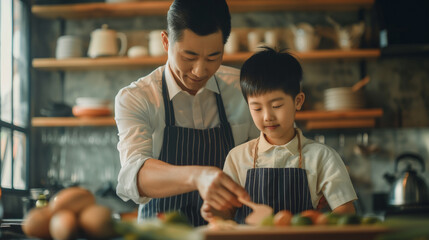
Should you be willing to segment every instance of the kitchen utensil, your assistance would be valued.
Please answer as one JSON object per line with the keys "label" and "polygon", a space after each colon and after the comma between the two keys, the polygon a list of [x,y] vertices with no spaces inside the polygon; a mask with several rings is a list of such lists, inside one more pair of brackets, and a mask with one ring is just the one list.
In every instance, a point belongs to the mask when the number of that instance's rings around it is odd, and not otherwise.
{"label": "kitchen utensil", "polygon": [[273,214],[273,210],[270,206],[262,204],[258,204],[248,200],[242,199],[244,198],[239,198],[239,201],[253,210],[253,212],[248,215],[245,220],[246,224],[253,225],[259,225],[263,219]]}
{"label": "kitchen utensil", "polygon": [[[111,29],[108,29],[108,24],[103,24],[101,28],[95,30],[91,33],[91,37],[88,50],[88,56],[92,58],[100,57],[105,56],[114,56],[118,55],[121,56],[125,55],[127,47],[127,38],[125,34],[120,32],[117,32]],[[120,49],[118,52],[118,44],[117,39],[121,40],[120,41]]]}
{"label": "kitchen utensil", "polygon": [[351,87],[340,87],[338,88],[329,88],[324,91],[324,105],[326,110],[336,110],[355,109],[363,108],[365,104],[363,92],[359,91],[353,92]]}
{"label": "kitchen utensil", "polygon": [[384,177],[391,185],[391,189],[388,198],[388,203],[390,206],[404,208],[410,207],[421,206],[429,204],[429,190],[424,180],[420,177],[418,175],[414,169],[412,169],[411,164],[407,162],[406,169],[401,172],[397,178],[396,176],[398,169],[398,163],[407,159],[411,159],[417,161],[422,166],[422,173],[425,168],[424,159],[419,155],[412,153],[404,153],[395,158],[395,173],[394,175],[386,173]]}
{"label": "kitchen utensil", "polygon": [[365,77],[356,83],[352,86],[352,91],[355,92],[359,90],[364,86],[369,83],[370,79],[370,78],[371,77],[367,76]]}
{"label": "kitchen utensil", "polygon": [[40,113],[42,116],[51,117],[65,117],[72,116],[72,107],[65,103],[59,102],[50,102],[48,105],[41,108]]}
{"label": "kitchen utensil", "polygon": [[65,35],[60,37],[57,39],[56,54],[56,59],[73,58],[82,57],[82,41],[79,37],[75,36],[67,35]]}
{"label": "kitchen utensil", "polygon": [[334,27],[335,34],[333,38],[334,41],[340,49],[347,50],[357,48],[359,47],[361,38],[363,34],[365,29],[365,25],[363,21],[362,21],[358,23],[347,26],[342,26],[336,22],[330,17],[328,15],[327,20],[327,21],[333,25]]}
{"label": "kitchen utensil", "polygon": [[146,47],[142,46],[134,46],[129,49],[127,55],[129,56],[127,57],[133,58],[147,56],[148,54],[148,49]]}
{"label": "kitchen utensil", "polygon": [[318,45],[320,40],[320,36],[316,35],[314,27],[307,23],[300,23],[297,25],[290,25],[290,28],[293,34],[294,39],[293,41],[293,45],[296,51],[300,52],[304,52],[309,51],[315,49]]}
{"label": "kitchen utensil", "polygon": [[90,117],[107,116],[112,114],[112,111],[107,107],[99,107],[95,108],[85,107],[75,106],[72,108],[73,114],[74,116],[79,117]]}
{"label": "kitchen utensil", "polygon": [[77,98],[76,99],[76,105],[81,107],[92,108],[104,108],[109,106],[110,102],[109,100],[100,98],[88,97],[79,97]]}

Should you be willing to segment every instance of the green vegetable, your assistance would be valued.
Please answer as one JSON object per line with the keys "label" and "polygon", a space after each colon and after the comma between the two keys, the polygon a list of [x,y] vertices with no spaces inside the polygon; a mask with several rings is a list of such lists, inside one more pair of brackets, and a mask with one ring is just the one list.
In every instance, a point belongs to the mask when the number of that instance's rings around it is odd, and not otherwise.
{"label": "green vegetable", "polygon": [[361,222],[361,218],[359,216],[352,214],[354,215],[350,215],[346,214],[348,215],[342,215],[338,218],[337,225],[359,225]]}
{"label": "green vegetable", "polygon": [[266,217],[261,221],[260,225],[263,226],[274,226],[274,215],[270,215]]}
{"label": "green vegetable", "polygon": [[312,220],[308,217],[305,217],[298,214],[296,214],[292,217],[291,221],[291,225],[294,226],[302,226],[311,225],[313,224]]}
{"label": "green vegetable", "polygon": [[365,216],[367,217],[363,217],[361,221],[361,224],[368,225],[380,224],[381,222],[382,221],[378,218],[373,216]]}

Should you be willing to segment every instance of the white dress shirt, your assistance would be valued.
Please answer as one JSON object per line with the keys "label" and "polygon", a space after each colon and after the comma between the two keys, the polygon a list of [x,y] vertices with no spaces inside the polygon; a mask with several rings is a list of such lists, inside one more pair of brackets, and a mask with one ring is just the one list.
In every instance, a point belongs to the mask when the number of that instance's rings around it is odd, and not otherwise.
{"label": "white dress shirt", "polygon": [[[214,93],[220,93],[224,104],[226,114],[232,129],[235,145],[237,145],[259,136],[259,132],[252,120],[246,101],[242,95],[239,83],[239,70],[231,67],[221,66],[214,76],[208,80],[205,87],[199,90],[195,96],[189,94],[181,89],[175,81],[169,68],[167,61],[167,65],[159,67],[147,76],[141,78],[120,90],[115,98],[115,118],[118,128],[119,142],[117,146],[120,154],[121,167],[118,178],[117,193],[125,202],[130,199],[137,203],[147,203],[151,198],[140,197],[137,188],[137,173],[145,161],[150,158],[158,159],[161,150],[165,125],[165,111],[161,88],[162,74],[165,68],[165,78],[170,98],[173,103],[176,126],[198,129],[205,129],[220,126],[220,121]],[[217,78],[218,87],[216,83]]]}
{"label": "white dress shirt", "polygon": [[[299,128],[297,133],[301,135],[302,154],[303,158],[302,163],[302,168],[306,170],[310,193],[313,207],[316,208],[321,197],[324,195],[332,210],[339,206],[350,201],[358,199],[346,168],[341,158],[336,151],[328,146],[312,140],[305,138]],[[256,162],[256,168],[298,168],[299,162],[298,137],[296,136],[288,143],[284,145],[273,145],[267,142],[263,134],[261,132],[258,148],[258,158]],[[226,159],[224,171],[243,187],[245,186],[247,170],[253,168],[253,159],[256,140],[255,139],[238,146],[231,150]]]}

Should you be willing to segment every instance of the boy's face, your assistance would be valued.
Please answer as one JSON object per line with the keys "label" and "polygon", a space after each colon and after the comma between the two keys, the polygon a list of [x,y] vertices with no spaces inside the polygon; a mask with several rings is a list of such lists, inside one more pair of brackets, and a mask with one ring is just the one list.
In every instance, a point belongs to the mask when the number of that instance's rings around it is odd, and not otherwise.
{"label": "boy's face", "polygon": [[164,48],[168,53],[168,60],[170,68],[177,83],[184,91],[186,91],[192,95],[195,95],[207,82],[211,78],[221,65],[223,54],[224,45],[221,31],[204,36],[200,36],[191,31],[192,30],[184,29],[182,38],[175,42],[169,42],[169,40],[166,32],[162,32],[162,40]]}
{"label": "boy's face", "polygon": [[254,122],[258,129],[264,134],[267,141],[274,145],[282,145],[288,143],[295,135],[294,124],[296,111],[300,110],[305,99],[304,93],[299,93],[293,100],[292,96],[287,94],[280,90],[276,90],[259,95],[247,97],[250,111]]}

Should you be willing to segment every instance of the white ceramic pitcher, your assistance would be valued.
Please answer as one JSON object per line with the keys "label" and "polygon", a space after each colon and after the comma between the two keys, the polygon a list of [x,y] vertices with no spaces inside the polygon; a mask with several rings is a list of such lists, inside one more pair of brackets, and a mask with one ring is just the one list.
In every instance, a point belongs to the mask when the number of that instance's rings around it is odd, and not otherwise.
{"label": "white ceramic pitcher", "polygon": [[[88,56],[92,58],[107,56],[117,56],[117,55],[121,56],[125,55],[127,47],[127,38],[125,34],[120,32],[116,32],[115,30],[109,29],[107,24],[102,24],[102,28],[94,30],[91,34],[90,44],[88,50]],[[121,40],[120,41],[120,48],[118,52],[118,44],[117,39]]]}
{"label": "white ceramic pitcher", "polygon": [[320,38],[318,35],[316,35],[314,27],[307,23],[300,23],[297,25],[291,25],[291,29],[294,36],[294,46],[296,51],[303,52],[310,51],[314,49],[318,46]]}

